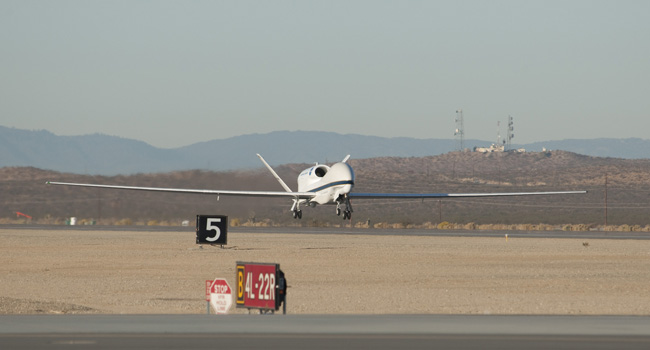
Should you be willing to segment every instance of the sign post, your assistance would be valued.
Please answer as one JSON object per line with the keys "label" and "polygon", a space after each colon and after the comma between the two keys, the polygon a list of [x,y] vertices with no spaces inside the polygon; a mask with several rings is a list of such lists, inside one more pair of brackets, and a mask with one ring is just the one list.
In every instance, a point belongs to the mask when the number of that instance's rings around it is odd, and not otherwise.
{"label": "sign post", "polygon": [[207,280],[205,281],[206,285],[206,294],[205,292],[206,298],[206,307],[207,313],[209,316],[210,312],[210,296],[211,288],[213,281],[211,280]]}

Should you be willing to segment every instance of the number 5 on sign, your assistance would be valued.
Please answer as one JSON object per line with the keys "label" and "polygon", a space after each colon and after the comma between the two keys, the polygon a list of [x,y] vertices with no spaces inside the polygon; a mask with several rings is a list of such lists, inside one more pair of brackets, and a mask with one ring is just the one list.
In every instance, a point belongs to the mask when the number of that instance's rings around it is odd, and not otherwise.
{"label": "number 5 on sign", "polygon": [[206,230],[209,231],[214,231],[215,233],[216,234],[212,237],[207,237],[206,240],[210,242],[214,242],[219,240],[221,234],[221,230],[217,223],[221,223],[222,219],[223,218],[207,218],[206,225]]}
{"label": "number 5 on sign", "polygon": [[216,244],[227,245],[227,232],[228,220],[227,216],[215,215],[197,215],[196,228],[196,244]]}

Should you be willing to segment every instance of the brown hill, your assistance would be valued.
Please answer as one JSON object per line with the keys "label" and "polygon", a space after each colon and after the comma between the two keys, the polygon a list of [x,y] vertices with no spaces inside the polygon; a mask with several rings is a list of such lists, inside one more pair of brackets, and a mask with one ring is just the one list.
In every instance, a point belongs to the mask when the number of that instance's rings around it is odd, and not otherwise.
{"label": "brown hill", "polygon": [[[649,223],[650,160],[636,160],[591,157],[559,151],[540,153],[493,153],[489,154],[453,152],[434,157],[353,159],[349,161],[356,173],[356,192],[467,192],[588,190],[589,194],[536,197],[427,200],[358,200],[354,202],[354,222],[414,224],[448,222],[467,223],[538,224],[605,224],[605,185],[607,177],[607,222],[611,224],[645,225]],[[240,221],[272,222],[276,224],[331,225],[341,224],[341,218],[335,216],[333,207],[305,208],[303,221],[294,221],[289,213],[290,203],[285,199],[254,199],[222,196],[219,200],[213,196],[46,186],[46,180],[145,186],[227,189],[283,190],[265,168],[252,171],[213,172],[200,170],[125,176],[91,176],[60,173],[25,167],[0,169],[0,217],[6,221],[16,221],[16,211],[30,215],[38,222],[62,222],[69,217],[106,224],[123,223],[166,223],[176,225],[183,220],[190,220],[190,226],[197,214],[224,214]],[[296,175],[310,164],[289,164],[276,169],[290,186],[295,187]]]}

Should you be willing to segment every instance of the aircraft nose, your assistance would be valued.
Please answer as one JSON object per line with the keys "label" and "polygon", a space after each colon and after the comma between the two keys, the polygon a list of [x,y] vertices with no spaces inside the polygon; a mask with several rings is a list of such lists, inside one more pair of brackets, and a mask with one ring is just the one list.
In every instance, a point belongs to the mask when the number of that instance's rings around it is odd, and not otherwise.
{"label": "aircraft nose", "polygon": [[349,185],[354,185],[355,177],[354,172],[350,165],[346,163],[336,163],[331,167],[330,172],[334,177],[340,181],[346,181]]}

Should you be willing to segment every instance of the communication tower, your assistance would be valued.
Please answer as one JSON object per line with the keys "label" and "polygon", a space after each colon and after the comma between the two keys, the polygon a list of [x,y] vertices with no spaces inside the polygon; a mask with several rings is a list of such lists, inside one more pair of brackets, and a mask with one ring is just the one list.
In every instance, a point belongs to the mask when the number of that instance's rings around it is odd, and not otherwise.
{"label": "communication tower", "polygon": [[464,149],[464,127],[463,114],[462,109],[458,109],[456,112],[456,117],[455,121],[456,123],[456,127],[454,135],[456,137],[457,147],[459,151],[463,151]]}
{"label": "communication tower", "polygon": [[[501,146],[501,142],[500,127],[500,121],[497,121],[497,135],[496,146]],[[505,139],[504,142],[505,144]]]}
{"label": "communication tower", "polygon": [[506,141],[506,146],[505,150],[511,150],[511,141],[514,137],[514,129],[513,118],[510,116],[508,116],[507,132]]}

